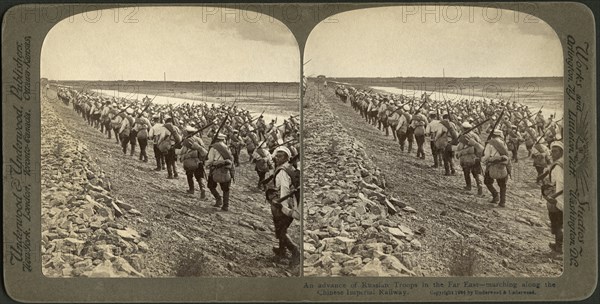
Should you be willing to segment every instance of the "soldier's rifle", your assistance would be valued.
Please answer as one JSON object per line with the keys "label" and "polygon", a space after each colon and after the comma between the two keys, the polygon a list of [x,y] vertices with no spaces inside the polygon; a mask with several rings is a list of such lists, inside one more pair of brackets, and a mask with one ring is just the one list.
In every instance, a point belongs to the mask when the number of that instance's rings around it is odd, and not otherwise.
{"label": "soldier's rifle", "polygon": [[207,125],[202,127],[196,131],[190,134],[189,134],[184,138],[180,141],[178,145],[181,145],[185,139],[191,138],[192,137],[197,134],[214,125],[214,122],[212,122],[208,124]]}
{"label": "soldier's rifle", "polygon": [[[227,113],[216,132],[213,136],[211,143],[209,147],[209,151],[214,143],[215,143],[219,134],[223,128],[225,124],[229,118],[230,117],[229,113]],[[236,103],[237,101],[237,99],[236,99],[232,105]]]}
{"label": "soldier's rifle", "polygon": [[412,123],[417,112],[420,111],[427,102],[427,100],[423,101],[419,107],[415,110],[415,114],[414,115],[413,114],[409,123],[409,125],[412,124]]}
{"label": "soldier's rifle", "polygon": [[169,104],[169,114],[171,117],[173,124],[173,125],[178,126],[177,120],[176,119],[173,113],[173,108],[172,104]]}
{"label": "soldier's rifle", "polygon": [[411,103],[411,101],[407,102],[398,106],[398,108],[386,116],[389,118],[392,115],[400,110],[402,110],[404,105],[408,105],[406,104]]}
{"label": "soldier's rifle", "polygon": [[273,147],[274,149],[281,146],[288,144],[292,142],[297,141],[297,139],[295,138],[293,139],[292,139],[277,145]]}
{"label": "soldier's rifle", "polygon": [[486,142],[486,146],[491,139],[493,135],[493,134],[502,118],[505,112],[504,108],[495,122],[491,131],[488,135]]}
{"label": "soldier's rifle", "polygon": [[[208,159],[208,154],[213,145],[214,144],[216,143],[218,135],[219,135],[223,127],[227,121],[229,117],[229,115],[226,115],[221,123],[219,127],[215,133],[208,148],[208,153],[207,151],[206,159]],[[212,171],[210,171],[207,175],[205,171],[205,176],[209,176]],[[232,178],[233,180],[233,177]]]}
{"label": "soldier's rifle", "polygon": [[451,111],[451,107],[450,106],[449,101],[447,101],[444,97],[444,101],[445,101],[448,114],[449,120],[453,122],[454,122],[454,119],[452,119]]}
{"label": "soldier's rifle", "polygon": [[546,129],[540,136],[533,145],[534,148],[535,146],[536,145],[544,138],[548,131],[548,129]]}
{"label": "soldier's rifle", "polygon": [[535,113],[528,116],[527,115],[519,120],[516,124],[518,127],[521,123],[521,122],[525,121],[524,120],[532,118],[535,114]]}
{"label": "soldier's rifle", "polygon": [[122,110],[113,116],[115,116],[115,117],[123,113],[128,109],[134,105],[134,103],[131,103]]}
{"label": "soldier's rifle", "polygon": [[146,111],[147,111],[150,106],[155,98],[156,98],[157,95],[156,95],[151,99],[149,100],[147,104],[138,115],[137,118],[141,118],[142,114]]}
{"label": "soldier's rifle", "polygon": [[[539,182],[540,181],[550,174],[551,170],[545,170],[544,172],[536,177],[536,182]],[[563,193],[559,193],[561,194],[554,194],[555,196],[554,198],[558,196]]]}
{"label": "soldier's rifle", "polygon": [[490,120],[489,118],[484,120],[472,127],[468,129],[461,133],[461,136],[467,134],[480,127],[484,124]]}
{"label": "soldier's rifle", "polygon": [[[275,200],[274,200],[273,204],[278,205],[282,205],[282,203],[288,199],[293,196],[298,192],[300,191],[300,188],[296,188],[298,189],[291,189],[290,193],[282,197]],[[269,178],[272,179],[272,177]]]}

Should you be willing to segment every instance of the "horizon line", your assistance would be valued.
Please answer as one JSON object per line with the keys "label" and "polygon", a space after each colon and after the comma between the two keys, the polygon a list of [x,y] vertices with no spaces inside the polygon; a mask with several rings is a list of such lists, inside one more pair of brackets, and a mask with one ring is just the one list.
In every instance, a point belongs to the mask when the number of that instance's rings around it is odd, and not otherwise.
{"label": "horizon line", "polygon": [[445,76],[329,76],[321,74],[316,76],[307,76],[307,78],[316,78],[319,76],[324,76],[327,78],[344,78],[348,79],[355,78],[380,78],[384,79],[395,78],[443,78],[448,79],[467,78],[564,78],[564,75],[558,76],[470,76],[464,77],[456,76],[448,77],[450,76],[443,77]]}
{"label": "horizon line", "polygon": [[47,81],[62,82],[159,82],[163,83],[174,82],[187,82],[192,83],[196,82],[205,83],[209,82],[216,83],[298,83],[301,81],[224,81],[202,80],[195,80],[191,81],[181,80],[166,80],[168,81],[160,80],[130,80],[132,79],[126,80],[96,80],[80,79],[78,80],[74,79],[64,80],[50,79],[43,77],[40,79],[47,79]]}

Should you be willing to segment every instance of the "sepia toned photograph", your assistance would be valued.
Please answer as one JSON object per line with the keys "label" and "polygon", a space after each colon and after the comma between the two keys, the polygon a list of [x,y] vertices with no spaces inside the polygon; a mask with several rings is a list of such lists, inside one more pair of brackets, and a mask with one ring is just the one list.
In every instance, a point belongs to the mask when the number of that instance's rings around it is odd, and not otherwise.
{"label": "sepia toned photograph", "polygon": [[596,6],[583,2],[358,3],[311,3],[113,4],[93,1],[88,3],[2,3],[3,149],[4,302],[150,302],[368,302],[595,301],[598,273],[597,165]]}
{"label": "sepia toned photograph", "polygon": [[[297,42],[286,26],[278,20],[256,12],[238,10],[233,14],[216,14],[212,7],[148,6],[91,11],[62,20],[51,29],[44,40],[41,56],[41,270],[46,277],[287,277],[300,275],[300,122],[300,57]],[[118,20],[114,11],[122,13]]]}
{"label": "sepia toned photograph", "polygon": [[306,44],[304,73],[307,83],[303,104],[304,168],[304,276],[421,277],[470,276],[475,277],[558,277],[563,271],[563,185],[564,167],[563,56],[560,39],[550,26],[540,19],[518,11],[461,6],[399,6],[353,10],[335,15],[336,23],[321,22],[312,30]]}

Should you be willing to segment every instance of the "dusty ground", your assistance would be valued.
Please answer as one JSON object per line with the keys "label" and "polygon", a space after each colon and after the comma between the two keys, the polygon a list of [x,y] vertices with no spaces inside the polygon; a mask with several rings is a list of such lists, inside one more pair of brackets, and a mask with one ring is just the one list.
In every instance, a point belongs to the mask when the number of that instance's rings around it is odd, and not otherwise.
{"label": "dusty ground", "polygon": [[[230,212],[223,212],[211,206],[215,201],[207,190],[207,200],[201,200],[197,184],[195,195],[185,193],[188,187],[182,165],[178,163],[179,180],[166,180],[166,171],[155,172],[154,155],[151,146],[147,149],[150,162],[144,163],[138,160],[139,146],[135,156],[124,155],[114,138],[110,140],[98,130],[88,125],[69,107],[60,102],[54,102],[49,109],[57,113],[70,128],[79,131],[75,133],[88,148],[94,159],[110,179],[113,188],[111,192],[118,198],[131,204],[141,212],[141,216],[118,218],[123,222],[141,233],[150,249],[145,256],[146,269],[142,272],[148,277],[176,276],[185,272],[200,276],[297,276],[300,268],[290,269],[287,260],[276,261],[270,248],[277,243],[273,232],[269,206],[264,200],[264,194],[256,190],[256,175],[252,165],[247,162],[248,156],[243,151],[235,182],[231,187]],[[295,222],[290,228],[290,234],[299,244],[300,238],[299,223]]]}
{"label": "dusty ground", "polygon": [[[460,241],[473,246],[477,252],[475,276],[558,276],[562,273],[563,255],[552,254],[547,244],[554,239],[550,232],[546,207],[540,196],[538,187],[535,183],[535,170],[523,146],[520,150],[521,161],[514,165],[512,179],[508,182],[507,208],[500,208],[489,203],[491,196],[484,186],[484,197],[476,196],[476,189],[469,192],[463,191],[464,181],[461,169],[456,176],[443,176],[443,167],[439,169],[429,168],[433,163],[427,141],[425,144],[426,160],[416,159],[416,146],[412,153],[401,152],[398,144],[375,127],[369,125],[352,108],[349,103],[344,105],[335,95],[331,87],[319,93],[325,96],[325,102],[337,116],[349,133],[354,135],[366,148],[368,154],[386,177],[388,185],[386,190],[397,197],[408,201],[410,206],[417,210],[417,216],[404,218],[409,227],[425,229],[425,233],[421,239],[423,247],[417,260],[424,276],[448,276],[451,264],[455,262],[452,257],[455,252],[453,245]],[[306,96],[318,96],[313,92],[309,92]]]}

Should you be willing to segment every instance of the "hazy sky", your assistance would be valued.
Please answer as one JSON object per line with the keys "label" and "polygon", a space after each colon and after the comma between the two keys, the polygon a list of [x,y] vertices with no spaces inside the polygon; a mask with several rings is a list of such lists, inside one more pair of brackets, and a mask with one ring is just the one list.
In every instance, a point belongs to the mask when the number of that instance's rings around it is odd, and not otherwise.
{"label": "hazy sky", "polygon": [[115,10],[105,10],[78,15],[60,22],[47,35],[42,50],[41,71],[43,77],[58,80],[163,80],[164,71],[168,81],[218,81],[299,82],[299,50],[293,34],[280,22],[266,16],[239,10],[233,14],[205,13],[211,10],[198,7],[140,7],[136,10],[121,8],[117,15]]}
{"label": "hazy sky", "polygon": [[444,68],[446,77],[494,77],[563,76],[563,61],[561,43],[551,27],[541,20],[524,14],[506,10],[465,7],[440,7],[410,6],[355,10],[331,17],[337,22],[320,23],[311,33],[307,42],[304,61],[313,60],[304,66],[306,76],[323,74],[327,76],[348,77],[380,77],[411,76],[442,77]]}

